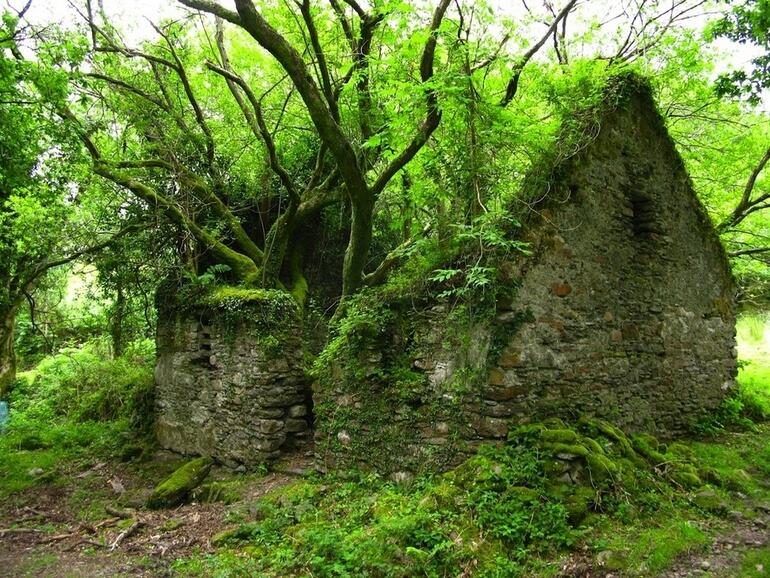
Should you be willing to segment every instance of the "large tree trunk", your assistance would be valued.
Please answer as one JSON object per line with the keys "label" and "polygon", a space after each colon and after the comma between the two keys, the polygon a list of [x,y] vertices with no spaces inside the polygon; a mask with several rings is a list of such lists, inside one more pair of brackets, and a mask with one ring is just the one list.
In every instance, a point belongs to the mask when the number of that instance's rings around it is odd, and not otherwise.
{"label": "large tree trunk", "polygon": [[353,295],[361,286],[363,281],[363,273],[366,263],[372,239],[372,219],[375,199],[370,196],[366,196],[353,203],[351,209],[351,231],[348,246],[344,257],[343,274],[343,296]]}
{"label": "large tree trunk", "polygon": [[14,335],[15,313],[9,312],[2,316],[0,323],[0,399],[5,398],[7,396],[16,377],[16,359],[14,347]]}

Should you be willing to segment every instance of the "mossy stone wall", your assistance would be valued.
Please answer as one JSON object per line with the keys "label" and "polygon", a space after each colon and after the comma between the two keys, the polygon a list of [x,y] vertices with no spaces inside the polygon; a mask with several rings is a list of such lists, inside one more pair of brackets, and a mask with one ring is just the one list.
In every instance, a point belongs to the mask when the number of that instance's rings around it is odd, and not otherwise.
{"label": "mossy stone wall", "polygon": [[537,419],[556,416],[573,420],[583,416],[600,416],[634,432],[650,431],[665,437],[685,433],[698,418],[715,409],[733,386],[736,373],[734,284],[725,254],[648,92],[640,91],[601,119],[599,133],[578,155],[556,167],[541,202],[533,206],[524,234],[533,254],[505,266],[519,282],[515,297],[500,302],[494,315],[463,324],[445,304],[372,304],[387,312],[379,330],[347,342],[344,355],[322,367],[316,384],[317,434],[320,462],[326,467],[356,466],[390,472],[436,470],[458,461],[483,441],[504,440],[512,427]]}
{"label": "mossy stone wall", "polygon": [[228,289],[197,298],[191,303],[175,295],[168,299],[174,306],[160,306],[157,335],[158,355],[156,370],[157,436],[163,447],[185,454],[207,455],[229,466],[252,466],[273,458],[307,441],[310,416],[309,384],[305,376],[300,316],[288,296],[278,293]]}

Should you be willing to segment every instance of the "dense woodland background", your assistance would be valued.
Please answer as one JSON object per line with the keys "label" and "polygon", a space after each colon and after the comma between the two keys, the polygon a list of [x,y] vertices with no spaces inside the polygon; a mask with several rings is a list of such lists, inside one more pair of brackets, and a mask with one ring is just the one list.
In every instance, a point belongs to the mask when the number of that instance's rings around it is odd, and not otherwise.
{"label": "dense woodland background", "polygon": [[4,2],[0,32],[0,398],[11,401],[12,423],[0,447],[34,452],[9,458],[4,471],[7,495],[30,486],[28,471],[75,455],[132,449],[151,429],[156,294],[161,287],[200,291],[222,284],[285,291],[312,322],[333,332],[357,294],[385,284],[456,304],[493,298],[501,275],[498,263],[528,251],[516,235],[541,194],[549,166],[576,153],[601,128],[598,119],[614,77],[636,73],[649,82],[669,130],[729,257],[739,287],[741,355],[745,387],[720,416],[700,426],[703,434],[740,421],[744,405],[761,417],[770,412],[764,384],[768,383],[770,275],[770,123],[766,90],[770,82],[770,1],[641,0],[483,1],[449,0],[236,0],[232,3],[188,0],[165,4],[150,20],[118,14],[110,0],[76,0],[37,14],[36,0]]}

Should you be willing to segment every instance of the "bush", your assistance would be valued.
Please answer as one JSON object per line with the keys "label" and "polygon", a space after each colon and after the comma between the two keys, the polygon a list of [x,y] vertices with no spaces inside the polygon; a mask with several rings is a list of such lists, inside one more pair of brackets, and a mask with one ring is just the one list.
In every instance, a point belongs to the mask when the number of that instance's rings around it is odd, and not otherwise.
{"label": "bush", "polygon": [[11,426],[17,419],[48,422],[66,420],[76,422],[127,419],[138,427],[147,427],[147,416],[152,414],[152,392],[153,388],[152,367],[152,351],[147,342],[140,342],[132,345],[123,357],[116,359],[106,359],[95,344],[89,344],[80,349],[64,350],[59,354],[45,358],[32,373],[34,378],[22,380],[11,394],[10,403],[12,414]]}

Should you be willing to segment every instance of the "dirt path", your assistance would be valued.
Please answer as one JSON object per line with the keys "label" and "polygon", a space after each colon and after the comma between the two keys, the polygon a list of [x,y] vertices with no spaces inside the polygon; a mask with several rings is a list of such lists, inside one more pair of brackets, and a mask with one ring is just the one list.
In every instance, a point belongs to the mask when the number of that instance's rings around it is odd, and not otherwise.
{"label": "dirt path", "polygon": [[[770,532],[768,528],[770,520],[765,512],[753,520],[741,519],[735,520],[735,525],[728,530],[720,533],[714,541],[706,551],[693,553],[679,561],[673,568],[663,574],[661,578],[681,578],[697,576],[717,576],[727,578],[736,578],[743,575],[741,569],[744,556],[751,551],[765,548],[770,540]],[[759,564],[752,569],[758,574],[770,576],[770,567],[764,568],[763,564]]]}
{"label": "dirt path", "polygon": [[[173,575],[170,568],[174,560],[194,553],[205,553],[212,550],[211,537],[233,524],[227,518],[239,507],[244,507],[273,489],[289,483],[310,466],[307,458],[297,456],[280,465],[282,471],[261,476],[245,476],[238,489],[240,500],[230,507],[222,503],[191,503],[172,510],[150,511],[138,507],[161,476],[144,477],[148,467],[138,468],[115,464],[99,464],[85,468],[74,467],[65,472],[59,472],[60,482],[50,485],[39,485],[17,495],[0,506],[0,578],[54,578],[129,577],[144,576],[160,578]],[[164,458],[157,464],[149,464],[149,470],[171,471],[179,462]],[[215,470],[211,476],[225,480],[230,475],[224,470]]]}

